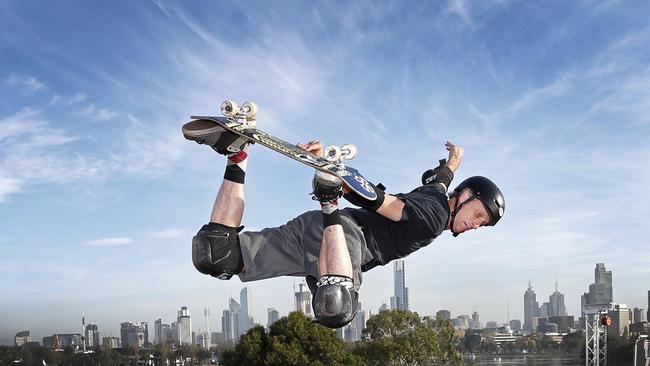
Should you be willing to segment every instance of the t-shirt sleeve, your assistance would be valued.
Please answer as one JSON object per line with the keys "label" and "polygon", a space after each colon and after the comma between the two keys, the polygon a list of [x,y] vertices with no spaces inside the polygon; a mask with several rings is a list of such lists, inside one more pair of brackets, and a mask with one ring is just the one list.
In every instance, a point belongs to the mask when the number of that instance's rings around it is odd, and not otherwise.
{"label": "t-shirt sleeve", "polygon": [[405,204],[399,224],[406,226],[424,238],[432,238],[438,236],[446,227],[449,216],[449,211],[446,196],[439,187],[429,185],[420,187],[409,193],[399,197]]}

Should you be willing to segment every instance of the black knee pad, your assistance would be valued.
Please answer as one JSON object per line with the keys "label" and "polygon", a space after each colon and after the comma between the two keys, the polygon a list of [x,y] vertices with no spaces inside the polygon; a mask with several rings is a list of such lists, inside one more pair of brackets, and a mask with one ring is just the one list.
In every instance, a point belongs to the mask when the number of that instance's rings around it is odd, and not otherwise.
{"label": "black knee pad", "polygon": [[215,223],[209,223],[201,228],[192,241],[192,258],[195,268],[200,272],[224,280],[229,279],[235,274],[239,273],[243,267],[243,262],[239,240],[238,233],[244,227],[234,228]]}
{"label": "black knee pad", "polygon": [[344,276],[339,276],[325,275],[319,280],[317,289],[312,302],[315,316],[318,322],[330,328],[340,328],[350,323],[356,314],[358,303],[358,294],[353,288],[352,283],[352,279]]}

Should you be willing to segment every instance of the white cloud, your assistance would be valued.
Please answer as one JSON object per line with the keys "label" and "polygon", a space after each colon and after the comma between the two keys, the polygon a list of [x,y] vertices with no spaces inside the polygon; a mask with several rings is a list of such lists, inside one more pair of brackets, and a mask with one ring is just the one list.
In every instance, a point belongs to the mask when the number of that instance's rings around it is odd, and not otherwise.
{"label": "white cloud", "polygon": [[36,77],[30,77],[20,76],[15,74],[11,74],[7,80],[7,84],[14,86],[18,86],[22,88],[26,93],[32,93],[43,90],[46,88],[44,84],[39,81]]}
{"label": "white cloud", "polygon": [[473,24],[471,12],[468,5],[466,0],[449,0],[447,11],[460,17],[465,24],[471,25]]}
{"label": "white cloud", "polygon": [[11,194],[21,191],[22,182],[18,179],[6,178],[0,175],[0,203],[4,202],[6,197]]}
{"label": "white cloud", "polygon": [[174,228],[170,228],[168,229],[160,230],[154,231],[156,232],[151,233],[151,237],[156,238],[164,238],[168,239],[177,238],[181,237],[185,235],[185,232],[182,230]]}
{"label": "white cloud", "polygon": [[101,121],[108,121],[113,119],[118,116],[119,116],[119,112],[103,108],[98,108],[93,104],[89,104],[81,113],[88,115],[92,118],[97,119]]}
{"label": "white cloud", "polygon": [[87,242],[86,245],[93,246],[115,246],[126,245],[132,243],[132,239],[131,238],[123,237],[115,237],[111,238],[104,238],[92,240]]}

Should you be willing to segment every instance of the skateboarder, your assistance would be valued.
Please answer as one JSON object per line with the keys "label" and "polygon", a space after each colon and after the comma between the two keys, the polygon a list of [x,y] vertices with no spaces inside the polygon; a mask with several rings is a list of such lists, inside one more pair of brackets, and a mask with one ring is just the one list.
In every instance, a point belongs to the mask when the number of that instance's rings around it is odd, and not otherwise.
{"label": "skateboarder", "polygon": [[[496,224],[503,215],[505,207],[504,197],[498,187],[487,178],[477,176],[466,179],[447,197],[447,190],[462,159],[464,150],[450,142],[445,143],[450,156],[436,168],[425,172],[422,177],[423,185],[408,193],[392,195],[373,185],[379,197],[373,201],[368,201],[352,192],[344,192],[339,178],[317,171],[312,182],[313,198],[320,202],[321,210],[303,213],[282,226],[264,229],[258,232],[242,232],[241,222],[244,209],[244,185],[249,146],[216,125],[184,136],[199,141],[213,140],[212,149],[228,157],[224,178],[213,207],[209,223],[201,228],[192,241],[192,256],[194,265],[199,272],[226,280],[236,274],[244,282],[282,276],[305,276],[313,296],[312,304],[317,322],[332,328],[339,328],[349,323],[355,315],[363,272],[405,256],[425,246],[448,228],[455,236],[468,230]],[[297,146],[318,156],[323,156],[323,146],[318,140]],[[338,199],[342,196],[358,208],[338,209]]]}

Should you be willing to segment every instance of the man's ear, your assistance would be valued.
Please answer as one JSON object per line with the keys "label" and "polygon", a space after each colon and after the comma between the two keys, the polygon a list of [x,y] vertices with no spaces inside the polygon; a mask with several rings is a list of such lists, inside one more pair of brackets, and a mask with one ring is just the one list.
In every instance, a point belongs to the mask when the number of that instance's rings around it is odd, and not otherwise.
{"label": "man's ear", "polygon": [[458,197],[458,203],[462,203],[464,202],[471,197],[472,197],[473,193],[473,192],[471,189],[467,188],[463,190]]}

